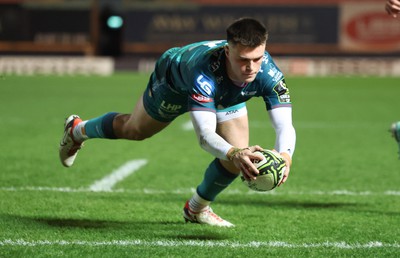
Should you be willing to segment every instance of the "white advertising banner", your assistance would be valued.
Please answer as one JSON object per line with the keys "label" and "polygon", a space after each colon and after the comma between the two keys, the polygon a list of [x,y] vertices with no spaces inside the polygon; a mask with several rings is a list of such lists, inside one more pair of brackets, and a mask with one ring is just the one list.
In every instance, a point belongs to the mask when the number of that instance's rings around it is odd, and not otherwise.
{"label": "white advertising banner", "polygon": [[345,51],[369,52],[369,51],[385,53],[400,50],[400,19],[395,19],[387,14],[384,9],[383,1],[381,2],[343,2],[340,6],[340,19],[339,40],[340,48]]}
{"label": "white advertising banner", "polygon": [[82,57],[60,56],[0,56],[0,77],[8,74],[21,75],[93,75],[108,76],[114,74],[115,60],[109,57]]}

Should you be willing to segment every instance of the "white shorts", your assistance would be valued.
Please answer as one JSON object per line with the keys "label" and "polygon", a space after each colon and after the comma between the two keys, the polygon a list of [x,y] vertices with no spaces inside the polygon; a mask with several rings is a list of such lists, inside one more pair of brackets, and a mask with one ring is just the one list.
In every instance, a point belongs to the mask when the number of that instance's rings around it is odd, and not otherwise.
{"label": "white shorts", "polygon": [[241,103],[239,104],[222,110],[218,110],[216,116],[217,114],[217,122],[219,123],[223,122],[240,117],[246,115],[247,115],[247,109],[245,103]]}

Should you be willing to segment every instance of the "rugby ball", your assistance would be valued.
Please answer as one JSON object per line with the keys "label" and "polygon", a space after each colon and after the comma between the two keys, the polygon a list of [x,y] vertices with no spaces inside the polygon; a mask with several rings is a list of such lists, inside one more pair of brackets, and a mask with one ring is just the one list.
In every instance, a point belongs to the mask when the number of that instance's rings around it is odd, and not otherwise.
{"label": "rugby ball", "polygon": [[275,188],[282,181],[286,166],[285,162],[281,155],[271,150],[255,151],[254,153],[260,154],[264,158],[261,160],[256,160],[253,162],[259,171],[259,173],[254,180],[246,180],[243,176],[241,177],[242,181],[246,186],[252,190],[261,192],[265,191],[269,191]]}

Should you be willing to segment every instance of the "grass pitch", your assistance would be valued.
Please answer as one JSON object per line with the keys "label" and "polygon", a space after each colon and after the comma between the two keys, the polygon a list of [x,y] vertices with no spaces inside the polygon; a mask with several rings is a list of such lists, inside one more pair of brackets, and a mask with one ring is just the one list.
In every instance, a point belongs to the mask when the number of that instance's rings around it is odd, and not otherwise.
{"label": "grass pitch", "polygon": [[[213,158],[198,147],[193,130],[187,128],[189,116],[181,116],[163,132],[143,142],[133,142],[118,140],[92,140],[87,142],[71,169],[63,168],[58,159],[58,144],[62,134],[64,117],[77,112],[84,120],[112,111],[130,113],[146,84],[148,75],[138,74],[117,74],[110,77],[26,77],[6,76],[0,77],[0,233],[0,257],[251,257],[400,257],[400,162],[396,143],[387,131],[391,123],[400,120],[400,86],[397,78],[354,77],[322,78],[287,78],[294,106],[293,115],[297,136],[297,145],[290,177],[285,184],[272,192],[261,194],[250,191],[238,180],[219,196],[213,206],[215,212],[237,226],[227,229],[184,223],[181,214],[183,206],[203,177],[204,169]],[[251,144],[258,144],[266,148],[273,148],[274,134],[261,99],[253,99],[248,104],[250,124]],[[147,160],[146,164],[116,183],[107,191],[94,191],[90,188],[131,160]]]}

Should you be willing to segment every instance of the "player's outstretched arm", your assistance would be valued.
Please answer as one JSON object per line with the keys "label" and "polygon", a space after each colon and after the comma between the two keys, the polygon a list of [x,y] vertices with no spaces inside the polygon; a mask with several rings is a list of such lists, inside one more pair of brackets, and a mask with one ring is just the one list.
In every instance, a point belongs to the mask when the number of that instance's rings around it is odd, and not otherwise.
{"label": "player's outstretched arm", "polygon": [[268,111],[271,121],[276,133],[275,150],[281,154],[285,161],[286,165],[286,169],[282,180],[280,185],[284,183],[287,179],[289,175],[292,162],[292,156],[294,152],[295,148],[296,138],[296,133],[292,123],[292,111],[290,107],[280,107]]}

